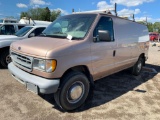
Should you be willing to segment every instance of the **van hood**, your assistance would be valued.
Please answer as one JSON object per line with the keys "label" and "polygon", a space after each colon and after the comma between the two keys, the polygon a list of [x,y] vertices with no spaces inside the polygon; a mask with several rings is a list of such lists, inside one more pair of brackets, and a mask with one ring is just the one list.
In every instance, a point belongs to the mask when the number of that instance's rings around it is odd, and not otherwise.
{"label": "van hood", "polygon": [[17,36],[13,35],[0,35],[0,41],[5,40],[13,40],[19,38]]}
{"label": "van hood", "polygon": [[25,39],[22,41],[15,42],[11,44],[11,48],[13,51],[17,51],[19,53],[24,54],[35,57],[45,58],[48,51],[51,51],[61,47],[67,44],[69,44],[73,43],[68,41],[70,40],[57,38],[45,37],[32,37],[34,38]]}

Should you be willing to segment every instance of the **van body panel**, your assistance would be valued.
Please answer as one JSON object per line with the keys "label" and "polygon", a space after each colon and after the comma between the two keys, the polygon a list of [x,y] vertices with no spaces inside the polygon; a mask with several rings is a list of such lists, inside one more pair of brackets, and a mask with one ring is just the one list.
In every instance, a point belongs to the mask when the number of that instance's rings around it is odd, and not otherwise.
{"label": "van body panel", "polygon": [[[94,27],[91,29],[92,33],[90,34],[92,39],[91,40],[91,49],[92,63],[93,73],[95,74],[92,74],[94,80],[100,79],[101,78],[105,76],[113,73],[114,65],[114,58],[113,54],[116,48],[116,41],[108,42],[104,41],[100,42],[93,42],[93,36],[95,35],[93,35],[96,28],[99,22],[102,18],[102,17],[107,17],[105,15],[99,15],[96,20],[96,23],[94,23]],[[103,30],[103,26],[101,26],[100,30]],[[107,18],[112,18],[109,16],[108,15]],[[113,27],[114,29],[114,26]]]}
{"label": "van body panel", "polygon": [[[38,71],[33,69],[33,74],[36,74],[43,77],[50,78],[60,78],[67,69],[77,66],[82,65],[87,66],[91,73],[92,74],[91,60],[90,51],[90,42],[85,40],[76,40],[70,41],[66,39],[51,38],[45,37],[36,37],[26,40],[22,40],[24,41],[17,42],[11,45],[12,52],[14,52],[25,55],[35,57],[33,58],[45,59],[49,59],[47,60],[54,59],[57,61],[57,67],[55,72],[51,73],[47,73],[42,71]],[[18,50],[18,47],[21,47],[21,50]],[[40,43],[38,44],[37,45],[37,40]]]}
{"label": "van body panel", "polygon": [[96,79],[94,80],[99,79],[103,77],[112,73],[113,73],[113,70],[115,66],[114,64],[115,58],[113,55],[113,53],[116,47],[114,46],[117,45],[113,42],[109,43],[104,42],[104,43],[102,42],[98,42],[100,43],[92,43],[91,46],[91,50],[92,62],[92,66],[94,73],[93,78]]}
{"label": "van body panel", "polygon": [[[55,38],[43,37],[33,37],[35,38],[31,38],[26,40],[20,41],[17,43],[12,44],[12,46],[11,47],[16,50],[18,50],[18,47],[21,47],[21,51],[20,49],[19,52],[24,53],[28,55],[34,56],[35,57],[46,58],[46,55],[49,50],[52,50],[65,45],[66,44],[72,44],[66,39],[59,39]],[[48,56],[48,58],[53,58],[49,56]],[[48,44],[49,43],[51,44]]]}
{"label": "van body panel", "polygon": [[115,59],[115,72],[118,71],[119,71],[132,66],[136,63],[140,55],[145,52],[144,49],[140,49],[140,45],[139,44],[140,42],[144,42],[149,41],[148,34],[148,32],[147,27],[138,23],[123,19],[114,17],[114,24],[115,40],[117,41],[117,45]]}

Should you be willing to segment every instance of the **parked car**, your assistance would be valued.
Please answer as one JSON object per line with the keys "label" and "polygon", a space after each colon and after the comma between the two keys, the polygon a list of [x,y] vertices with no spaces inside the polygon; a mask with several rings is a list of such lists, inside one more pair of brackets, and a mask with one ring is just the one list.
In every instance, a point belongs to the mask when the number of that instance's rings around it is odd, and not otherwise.
{"label": "parked car", "polygon": [[91,87],[94,85],[94,81],[106,76],[120,71],[131,67],[133,75],[139,75],[148,57],[149,41],[149,37],[148,30],[146,26],[138,23],[115,16],[104,13],[90,12],[85,12],[83,13],[76,13],[66,16],[62,16],[57,19],[42,32],[43,36],[36,37],[21,41],[16,42],[11,44],[10,50],[12,61],[8,66],[11,73],[15,78],[25,84],[27,89],[32,91],[38,94],[49,94],[54,93],[54,97],[57,104],[62,108],[67,111],[76,109],[82,105],[86,100],[91,91]]}
{"label": "parked car", "polygon": [[1,20],[0,18],[0,23],[18,23],[18,20],[17,19],[7,18],[2,18]]}
{"label": "parked car", "polygon": [[150,38],[150,41],[156,41],[160,39],[159,33],[153,32],[149,34]]}
{"label": "parked car", "polygon": [[9,62],[10,64],[11,60],[11,59],[9,55],[9,47],[11,43],[16,41],[26,39],[24,38],[29,38],[40,35],[42,32],[46,27],[47,26],[26,26],[24,27],[18,31],[15,35],[1,35],[0,38],[0,65],[6,68],[7,68]]}
{"label": "parked car", "polygon": [[25,18],[23,18],[19,21],[18,21],[15,19],[3,18],[5,19],[0,19],[0,36],[3,35],[13,35],[19,30],[25,26],[48,26],[48,25],[52,23],[47,21],[33,20],[31,19],[29,20]]}
{"label": "parked car", "polygon": [[26,26],[28,25],[26,24],[12,23],[0,23],[0,36],[3,35],[14,35],[17,31]]}

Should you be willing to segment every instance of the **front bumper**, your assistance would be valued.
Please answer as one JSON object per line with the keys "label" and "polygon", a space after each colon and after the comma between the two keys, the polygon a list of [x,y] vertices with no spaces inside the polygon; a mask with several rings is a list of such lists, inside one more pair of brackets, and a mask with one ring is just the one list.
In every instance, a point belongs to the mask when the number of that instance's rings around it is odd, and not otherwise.
{"label": "front bumper", "polygon": [[34,75],[33,75],[22,70],[17,67],[12,63],[14,62],[11,62],[8,66],[9,71],[12,73],[13,77],[22,83],[26,85],[27,89],[38,94],[38,93],[47,94],[55,93],[58,89],[60,82],[60,80],[58,79],[48,79]]}

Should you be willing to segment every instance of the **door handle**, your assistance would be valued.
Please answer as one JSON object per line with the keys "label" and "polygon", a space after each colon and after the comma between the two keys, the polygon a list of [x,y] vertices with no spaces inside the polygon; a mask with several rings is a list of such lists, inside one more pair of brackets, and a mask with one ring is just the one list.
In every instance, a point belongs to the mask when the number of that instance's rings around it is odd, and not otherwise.
{"label": "door handle", "polygon": [[116,54],[116,50],[114,50],[113,52],[113,56],[114,58]]}

